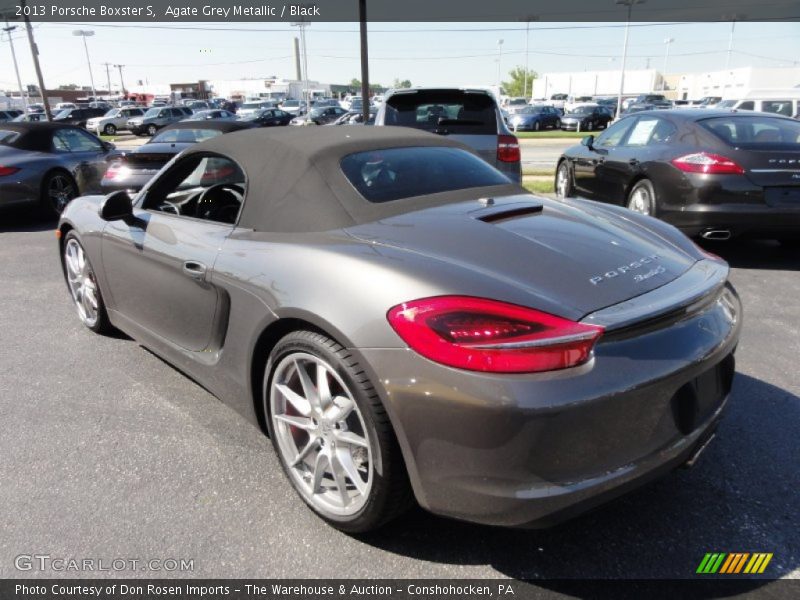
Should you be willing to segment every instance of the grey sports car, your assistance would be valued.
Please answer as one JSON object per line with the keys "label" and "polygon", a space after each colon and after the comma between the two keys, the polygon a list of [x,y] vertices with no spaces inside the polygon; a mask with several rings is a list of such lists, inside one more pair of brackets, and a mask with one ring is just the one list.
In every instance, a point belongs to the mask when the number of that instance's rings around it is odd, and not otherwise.
{"label": "grey sports car", "polygon": [[76,199],[63,213],[57,232],[65,277],[81,321],[96,333],[119,328],[202,384],[269,435],[293,488],[316,513],[338,528],[353,532],[371,530],[402,512],[413,500],[432,512],[471,521],[508,526],[542,526],[564,519],[695,459],[712,436],[731,390],[742,312],[724,261],[705,252],[668,224],[621,208],[576,200],[557,201],[535,197],[455,141],[411,128],[262,128],[236,132],[193,145],[171,161],[133,199],[125,191]]}
{"label": "grey sports car", "polygon": [[95,136],[76,126],[44,122],[0,123],[0,207],[20,205],[36,206],[49,215],[60,213],[68,202],[82,193],[96,192],[100,190],[100,182],[106,168],[105,159],[115,146],[100,140]]}

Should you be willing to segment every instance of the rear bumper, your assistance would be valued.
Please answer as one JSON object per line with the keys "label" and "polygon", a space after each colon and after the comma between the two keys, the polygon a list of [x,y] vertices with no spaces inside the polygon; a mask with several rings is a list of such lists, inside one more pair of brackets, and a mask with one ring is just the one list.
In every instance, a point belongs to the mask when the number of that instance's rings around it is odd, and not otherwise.
{"label": "rear bumper", "polygon": [[727,203],[723,204],[695,204],[687,206],[682,210],[669,210],[660,212],[659,217],[678,228],[689,236],[698,236],[709,230],[725,230],[738,237],[793,238],[800,238],[800,207],[795,209],[771,207],[765,204],[743,203]]}
{"label": "rear bumper", "polygon": [[710,436],[724,410],[733,374],[733,355],[741,328],[740,305],[734,293],[734,311],[717,300],[691,317],[635,334],[608,333],[597,346],[593,360],[577,368],[541,374],[500,376],[455,370],[431,362],[406,349],[370,349],[359,352],[379,377],[375,377],[397,433],[419,504],[436,513],[479,523],[507,526],[545,527],[575,515],[661,475],[686,462]]}

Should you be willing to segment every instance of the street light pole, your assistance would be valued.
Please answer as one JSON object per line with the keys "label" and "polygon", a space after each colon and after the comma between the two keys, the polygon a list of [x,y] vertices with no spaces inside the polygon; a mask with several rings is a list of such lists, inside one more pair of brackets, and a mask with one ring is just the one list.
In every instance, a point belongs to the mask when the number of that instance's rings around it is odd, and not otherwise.
{"label": "street light pole", "polygon": [[[539,21],[539,15],[526,15],[523,19],[526,23],[525,50],[525,62],[524,85],[523,97],[528,98],[528,83],[529,61],[529,34],[531,21]],[[532,88],[531,90],[531,98],[532,96]],[[533,81],[531,86],[533,88]]]}
{"label": "street light pole", "polygon": [[85,49],[86,58],[89,71],[91,87],[93,96],[95,101],[97,101],[97,98],[90,59],[88,51],[88,45],[85,39],[94,35],[94,30],[74,30],[73,33],[74,36],[82,37]]}
{"label": "street light pole", "polygon": [[498,95],[500,94],[501,80],[501,70],[502,50],[502,46],[504,42],[504,39],[499,39],[497,43],[498,45],[498,60],[497,79]]}
{"label": "street light pole", "polygon": [[47,119],[51,121],[53,116],[50,108],[46,90],[38,57],[39,56],[38,47],[34,40],[33,30],[26,9],[27,0],[20,0],[20,6],[22,10],[25,23],[30,48],[40,90],[42,101]]}
{"label": "street light pole", "polygon": [[670,48],[671,43],[674,42],[674,38],[669,37],[664,39],[664,42],[666,47],[663,65],[662,76],[662,91],[666,89],[666,74],[669,54]]}
{"label": "street light pole", "polygon": [[627,6],[627,15],[624,39],[624,41],[621,68],[620,85],[617,106],[616,119],[620,118],[622,110],[622,98],[624,91],[625,70],[626,66],[627,54],[629,35],[629,29],[632,7],[637,4],[643,4],[647,0],[616,0],[616,5]]}
{"label": "street light pole", "polygon": [[122,95],[126,97],[127,96],[123,78],[122,70],[124,66],[125,65],[119,64],[115,64],[114,67],[118,68],[120,78],[121,88]]}
{"label": "street light pole", "polygon": [[736,21],[745,19],[746,15],[735,13],[731,14],[722,15],[722,19],[726,21],[731,21],[731,26],[729,36],[725,70],[729,69],[730,65],[733,45],[733,41]]}
{"label": "street light pole", "polygon": [[27,111],[27,99],[25,95],[25,91],[22,84],[20,75],[12,36],[12,32],[16,30],[17,26],[10,26],[6,18],[6,27],[2,29],[8,36],[15,72],[23,108]]}
{"label": "street light pole", "polygon": [[307,53],[306,44],[305,29],[308,25],[308,23],[304,21],[299,21],[301,22],[292,23],[292,25],[300,28],[301,36],[301,47],[303,58],[303,83],[305,96],[306,114],[310,112],[310,92],[308,88],[309,82],[307,64]]}
{"label": "street light pole", "polygon": [[366,0],[359,0],[360,45],[361,74],[362,114],[363,124],[368,124],[370,114],[369,109],[370,103],[369,96],[370,88],[369,79],[368,56],[367,14]]}
{"label": "street light pole", "polygon": [[107,63],[101,63],[105,66],[107,75],[107,90],[110,97],[111,95],[111,87],[110,72],[110,68],[111,64],[106,62]]}

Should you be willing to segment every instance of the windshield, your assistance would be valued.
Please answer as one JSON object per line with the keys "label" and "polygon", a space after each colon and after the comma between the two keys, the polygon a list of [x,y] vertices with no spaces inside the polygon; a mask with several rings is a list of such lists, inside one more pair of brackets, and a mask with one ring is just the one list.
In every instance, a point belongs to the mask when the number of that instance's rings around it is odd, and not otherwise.
{"label": "windshield", "polygon": [[242,109],[257,109],[262,107],[262,103],[246,103],[241,106]]}
{"label": "windshield", "polygon": [[592,112],[594,108],[595,107],[578,107],[567,113],[570,115],[577,115],[588,114]]}
{"label": "windshield", "polygon": [[408,147],[356,153],[345,156],[341,162],[341,168],[348,180],[364,198],[371,202],[377,203],[468,188],[501,185],[510,183],[509,179],[478,157],[462,149],[445,147]]}
{"label": "windshield", "polygon": [[148,109],[144,116],[144,117],[149,118],[157,117],[160,113],[161,112],[161,108],[157,107],[152,108]]}
{"label": "windshield", "polygon": [[540,107],[527,107],[520,110],[518,114],[528,114],[541,113],[545,111]]}
{"label": "windshield", "polygon": [[111,109],[106,114],[105,112],[104,117],[110,118],[118,116],[120,114],[120,110],[118,109]]}
{"label": "windshield", "polygon": [[69,117],[71,113],[71,109],[66,109],[59,112],[53,117],[55,121],[56,120],[65,119]]}
{"label": "windshield", "polygon": [[717,108],[732,108],[737,102],[737,100],[727,100],[720,102],[717,104]]}
{"label": "windshield", "polygon": [[222,132],[215,129],[207,129],[200,127],[195,128],[179,128],[168,130],[163,130],[151,139],[148,143],[197,143],[220,135]]}
{"label": "windshield", "polygon": [[762,117],[754,117],[732,114],[731,116],[712,118],[700,121],[700,125],[730,145],[740,148],[749,149],[780,149],[800,151],[800,121],[766,116]]}
{"label": "windshield", "polygon": [[299,106],[299,101],[297,100],[287,100],[283,102],[283,106],[290,107],[294,107]]}

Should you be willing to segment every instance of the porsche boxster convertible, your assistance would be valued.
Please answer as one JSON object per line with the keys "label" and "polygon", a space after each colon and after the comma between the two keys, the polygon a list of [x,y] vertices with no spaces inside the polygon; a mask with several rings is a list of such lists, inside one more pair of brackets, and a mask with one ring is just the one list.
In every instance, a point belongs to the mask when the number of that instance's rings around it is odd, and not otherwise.
{"label": "porsche boxster convertible", "polygon": [[560,201],[535,197],[456,141],[409,129],[387,128],[285,128],[238,131],[194,145],[173,159],[133,198],[125,191],[76,199],[64,210],[57,232],[65,279],[81,321],[96,333],[117,327],[186,373],[268,433],[292,486],[313,511],[338,528],[352,532],[374,529],[416,502],[432,512],[474,522],[511,526],[544,526],[573,515],[693,460],[712,438],[734,381],[734,354],[742,322],[740,300],[728,280],[728,266],[665,223],[626,209],[573,199]]}

